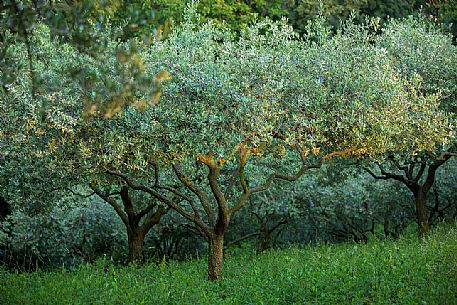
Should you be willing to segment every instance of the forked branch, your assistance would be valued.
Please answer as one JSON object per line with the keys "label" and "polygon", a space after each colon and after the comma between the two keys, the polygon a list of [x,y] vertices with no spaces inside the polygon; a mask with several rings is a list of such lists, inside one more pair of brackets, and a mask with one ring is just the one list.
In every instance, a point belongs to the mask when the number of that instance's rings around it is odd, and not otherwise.
{"label": "forked branch", "polygon": [[153,189],[148,187],[144,185],[138,184],[131,180],[127,175],[117,171],[109,170],[107,172],[112,175],[119,177],[133,189],[142,191],[151,195],[156,198],[161,202],[167,205],[176,211],[184,217],[197,225],[202,230],[209,233],[208,227],[198,218],[184,210],[177,202],[172,199],[167,197]]}

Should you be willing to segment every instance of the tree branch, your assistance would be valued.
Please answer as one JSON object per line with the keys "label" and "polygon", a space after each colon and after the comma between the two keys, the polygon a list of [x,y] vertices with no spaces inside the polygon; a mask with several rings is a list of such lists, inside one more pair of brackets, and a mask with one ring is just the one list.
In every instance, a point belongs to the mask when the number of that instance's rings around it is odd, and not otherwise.
{"label": "tree branch", "polygon": [[187,201],[190,205],[194,213],[194,215],[196,218],[200,218],[200,216],[196,207],[194,200],[190,197],[180,192],[175,188],[168,186],[156,185],[157,188],[169,191],[176,195],[177,196]]}
{"label": "tree branch", "polygon": [[155,201],[153,201],[151,202],[137,214],[137,217],[140,219],[144,216],[148,214],[153,208],[157,206]]}
{"label": "tree branch", "polygon": [[240,153],[240,163],[237,171],[240,183],[243,190],[243,194],[240,197],[237,202],[230,210],[230,215],[232,215],[242,207],[245,203],[249,197],[251,193],[251,191],[248,186],[245,175],[245,167],[249,153],[249,150],[243,148]]}
{"label": "tree branch", "polygon": [[260,232],[255,232],[248,234],[237,239],[229,242],[224,246],[224,250],[228,249],[231,246],[239,243],[247,239],[260,235]]}
{"label": "tree branch", "polygon": [[122,200],[124,206],[124,210],[126,213],[128,217],[130,226],[134,228],[138,226],[140,219],[135,213],[134,206],[133,206],[131,198],[128,192],[128,186],[124,185],[123,185],[120,192],[120,196]]}
{"label": "tree branch", "polygon": [[132,189],[136,190],[140,190],[144,192],[148,193],[156,198],[160,201],[176,211],[184,217],[190,221],[194,223],[204,231],[204,232],[209,234],[209,229],[206,224],[205,224],[199,219],[190,214],[186,211],[178,204],[171,199],[152,189],[146,186],[138,184],[134,182],[126,175],[120,172],[109,170],[107,172],[112,175],[119,177],[127,183]]}
{"label": "tree branch", "polygon": [[101,198],[106,202],[112,206],[120,217],[124,224],[128,227],[129,227],[129,220],[127,214],[125,213],[117,202],[117,201],[105,194],[96,186],[92,184],[89,184],[90,188]]}
{"label": "tree branch", "polygon": [[395,165],[398,169],[406,172],[408,170],[408,166],[406,165],[401,165],[398,160],[392,157],[391,159]]}
{"label": "tree branch", "polygon": [[203,236],[207,241],[209,237],[209,236],[206,232],[202,231],[199,227],[196,227],[186,223],[185,222],[182,226],[189,230],[191,232],[199,236]]}
{"label": "tree branch", "polygon": [[455,154],[448,152],[447,153],[443,153],[441,157],[433,162],[429,167],[427,177],[425,182],[423,186],[423,190],[426,194],[429,191],[433,184],[435,180],[435,177],[437,169],[453,156],[455,155]]}
{"label": "tree branch", "polygon": [[363,167],[364,170],[368,173],[375,179],[384,180],[388,180],[389,178],[385,176],[379,176],[374,173],[369,167]]}
{"label": "tree branch", "polygon": [[[54,188],[49,191],[52,192],[59,191],[66,190],[64,191],[69,191],[72,195],[77,196],[84,198],[88,198],[96,194],[94,191],[88,194],[84,194],[78,193],[74,191],[71,188],[65,187],[61,188]],[[109,194],[106,196],[110,196],[113,194]],[[115,194],[119,194],[118,191],[117,193],[113,193]],[[42,182],[44,182],[43,180]]]}
{"label": "tree branch", "polygon": [[407,169],[408,170],[404,170],[406,176],[409,181],[413,180],[413,176],[414,170],[416,163],[413,161],[414,162],[410,163]]}
{"label": "tree branch", "polygon": [[303,164],[296,174],[292,175],[288,175],[276,172],[272,174],[267,178],[266,182],[261,185],[257,186],[258,187],[251,188],[251,193],[256,193],[261,192],[269,188],[275,180],[282,180],[291,182],[297,180],[304,174],[306,170],[320,168],[322,165],[323,159],[321,159],[319,163],[314,165],[308,165],[305,163]]}
{"label": "tree branch", "polygon": [[279,226],[284,225],[288,223],[288,220],[284,218],[282,220],[278,222],[275,226],[274,226],[268,231],[272,232],[278,228]]}
{"label": "tree branch", "polygon": [[220,217],[225,217],[229,215],[230,212],[227,206],[225,197],[223,193],[220,189],[218,185],[218,178],[220,175],[220,168],[218,165],[214,164],[206,164],[209,170],[209,173],[207,177],[210,187],[211,190],[213,195],[216,200],[218,208],[218,219],[221,220],[223,219]]}
{"label": "tree branch", "polygon": [[416,176],[417,177],[414,177],[413,181],[414,183],[418,183],[423,174],[426,167],[426,162],[421,162],[421,166]]}
{"label": "tree branch", "polygon": [[379,162],[377,165],[380,170],[382,175],[386,176],[387,178],[396,180],[404,183],[408,185],[409,183],[407,182],[409,182],[404,176],[395,174],[390,172],[386,172],[386,171]]}
{"label": "tree branch", "polygon": [[202,206],[210,221],[210,223],[214,223],[214,217],[213,213],[210,208],[209,203],[209,197],[207,193],[202,189],[197,187],[192,181],[191,179],[187,177],[181,167],[178,163],[174,163],[172,167],[176,175],[180,181],[186,187],[198,197]]}
{"label": "tree branch", "polygon": [[198,211],[196,208],[194,200],[188,196],[183,193],[179,192],[177,188],[165,185],[161,185],[159,179],[159,169],[157,163],[153,162],[154,174],[154,182],[153,186],[159,189],[166,190],[185,200],[190,204],[193,211],[195,217],[200,218]]}
{"label": "tree branch", "polygon": [[165,206],[159,205],[156,211],[157,212],[152,212],[152,209],[148,212],[147,217],[142,227],[143,232],[148,232],[153,226],[159,223],[162,216],[168,212],[169,211],[163,207]]}

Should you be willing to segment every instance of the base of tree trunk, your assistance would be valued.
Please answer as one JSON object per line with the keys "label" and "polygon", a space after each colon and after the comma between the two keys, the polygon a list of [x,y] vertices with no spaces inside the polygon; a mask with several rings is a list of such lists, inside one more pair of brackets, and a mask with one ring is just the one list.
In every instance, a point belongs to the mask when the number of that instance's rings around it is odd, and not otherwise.
{"label": "base of tree trunk", "polygon": [[143,262],[143,249],[144,239],[141,235],[137,235],[133,237],[129,237],[128,243],[129,249],[129,253],[128,262],[131,263],[142,264]]}
{"label": "base of tree trunk", "polygon": [[208,279],[214,281],[222,279],[222,269],[223,253],[224,235],[216,235],[211,237],[209,241],[208,258]]}
{"label": "base of tree trunk", "polygon": [[426,196],[427,195],[420,191],[415,195],[416,207],[416,214],[417,222],[419,229],[419,234],[420,236],[424,236],[428,233],[429,229],[428,214],[426,203]]}

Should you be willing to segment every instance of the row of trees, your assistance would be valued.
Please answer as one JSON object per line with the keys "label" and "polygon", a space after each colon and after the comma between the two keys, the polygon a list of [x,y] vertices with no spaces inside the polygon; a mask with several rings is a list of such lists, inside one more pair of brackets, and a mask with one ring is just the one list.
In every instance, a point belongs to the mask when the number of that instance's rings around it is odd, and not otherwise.
{"label": "row of trees", "polygon": [[[74,0],[44,1],[28,1],[6,0],[0,7],[8,17],[3,19],[4,25],[12,26],[21,32],[26,29],[37,20],[44,20],[57,34],[66,36],[70,35],[80,42],[88,42],[86,32],[88,23],[103,23],[108,20],[123,29],[121,36],[125,39],[134,36],[142,36],[146,38],[152,34],[162,36],[167,34],[173,25],[179,25],[183,20],[183,12],[189,1],[182,0],[126,1],[114,0],[94,1]],[[306,0],[297,1],[293,0],[286,1],[270,0],[245,0],[241,1],[225,0],[216,1],[200,0],[197,5],[203,21],[211,20],[217,24],[227,26],[238,32],[258,18],[268,17],[274,20],[278,20],[285,16],[298,33],[302,34],[306,32],[306,23],[318,15],[325,16],[330,25],[337,27],[352,14],[378,17],[384,22],[391,18],[402,18],[412,15],[422,14],[442,23],[455,35],[457,14],[455,2],[446,0],[402,0],[398,1],[362,0],[341,1],[333,0],[310,1]]]}
{"label": "row of trees", "polygon": [[[372,21],[359,25],[349,21],[334,33],[321,16],[308,24],[305,36],[301,40],[286,22],[258,21],[238,34],[209,22],[204,24],[194,7],[189,7],[184,21],[163,41],[156,39],[151,43],[142,39],[118,40],[114,28],[87,22],[91,35],[104,45],[94,53],[82,52],[67,38],[55,37],[47,24],[37,23],[32,27],[4,33],[4,58],[18,70],[2,84],[0,106],[2,125],[2,183],[7,200],[30,211],[37,211],[60,200],[69,193],[95,194],[114,209],[127,229],[130,260],[140,261],[145,236],[170,209],[178,213],[204,237],[208,244],[208,277],[213,280],[221,278],[225,235],[233,219],[250,199],[267,190],[278,181],[295,181],[312,169],[318,169],[336,158],[352,159],[365,166],[366,171],[376,178],[395,179],[404,183],[415,195],[417,220],[422,235],[429,229],[425,198],[433,184],[436,170],[455,154],[455,133],[456,53],[449,37],[424,20],[391,21],[378,35],[377,23]],[[370,164],[378,162],[379,174]],[[403,171],[404,176],[391,172],[395,169]]]}
{"label": "row of trees", "polygon": [[[381,18],[385,22],[389,18],[402,18],[420,13],[433,17],[448,26],[455,24],[456,18],[455,4],[451,1],[413,0],[389,1],[371,0],[353,0],[349,1],[327,0],[318,1],[302,0],[290,0],[286,1],[272,0],[249,0],[241,1],[225,0],[217,1],[199,0],[198,7],[204,20],[212,20],[218,23],[224,23],[232,29],[239,31],[257,18],[266,17],[277,20],[285,16],[296,31],[302,34],[306,31],[306,23],[319,14],[325,16],[330,24],[337,27],[353,13]],[[160,0],[141,3],[142,10],[155,12],[155,20],[161,23],[171,22],[179,24],[182,20],[182,13],[188,1],[180,0],[167,1]],[[455,36],[455,26],[451,29]],[[133,5],[140,6],[139,2]]]}
{"label": "row of trees", "polygon": [[[287,247],[291,245],[321,242],[332,243],[344,241],[364,242],[384,237],[397,238],[402,234],[412,234],[415,227],[415,207],[409,191],[400,182],[376,180],[361,169],[345,165],[341,168],[339,162],[321,170],[307,173],[296,184],[282,183],[257,196],[251,197],[244,208],[236,214],[226,235],[225,252],[228,256],[238,253],[240,247],[245,251],[255,251],[259,253],[272,247]],[[127,232],[123,223],[112,207],[95,195],[84,199],[76,195],[63,198],[48,211],[33,214],[17,211],[3,222],[0,232],[0,259],[7,267],[22,270],[32,270],[38,266],[42,268],[66,267],[71,269],[83,262],[93,262],[101,257],[106,257],[118,263],[124,263],[128,258]],[[145,237],[143,258],[149,262],[156,262],[165,259],[184,259],[204,255],[206,251],[204,238],[177,213],[169,210]],[[431,225],[457,217],[455,190],[455,161],[450,160],[439,171],[427,205]]]}

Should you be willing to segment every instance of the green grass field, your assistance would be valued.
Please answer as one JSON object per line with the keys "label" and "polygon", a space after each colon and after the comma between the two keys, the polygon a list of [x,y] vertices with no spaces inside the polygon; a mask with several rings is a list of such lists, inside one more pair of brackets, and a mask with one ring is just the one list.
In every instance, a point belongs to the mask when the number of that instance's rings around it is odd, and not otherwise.
{"label": "green grass field", "polygon": [[346,244],[310,246],[272,251],[257,256],[249,250],[227,252],[224,268],[224,279],[219,282],[206,281],[206,261],[202,259],[184,262],[174,262],[158,264],[148,264],[140,268],[135,266],[119,267],[111,265],[108,261],[100,260],[94,265],[84,265],[73,272],[62,270],[53,272],[11,273],[0,270],[0,304],[286,304],[457,304],[457,226],[447,225],[434,230],[425,240],[420,240],[412,234],[395,241],[387,240],[374,241],[367,244]]}

